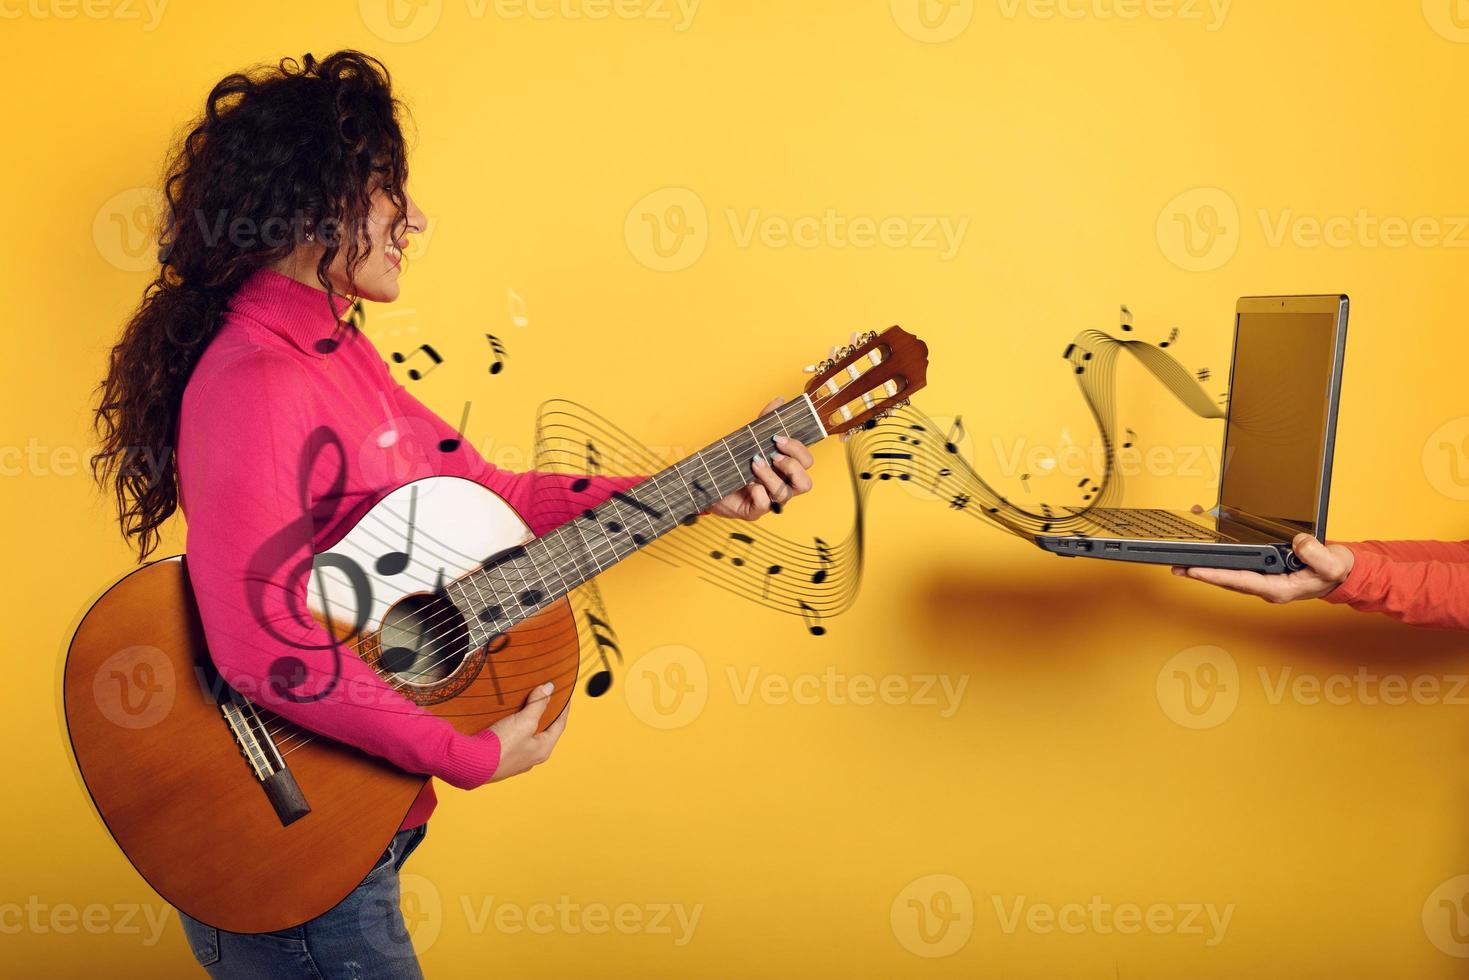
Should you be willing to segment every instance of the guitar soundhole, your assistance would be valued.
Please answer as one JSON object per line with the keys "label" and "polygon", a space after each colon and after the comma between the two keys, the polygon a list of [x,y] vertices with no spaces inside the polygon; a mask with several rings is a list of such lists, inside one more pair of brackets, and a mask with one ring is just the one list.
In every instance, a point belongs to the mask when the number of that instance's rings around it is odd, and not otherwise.
{"label": "guitar soundhole", "polygon": [[461,666],[470,651],[468,629],[458,609],[443,592],[414,594],[404,597],[387,612],[379,633],[380,649],[378,664],[381,671],[403,683],[418,686],[430,686],[445,681]]}

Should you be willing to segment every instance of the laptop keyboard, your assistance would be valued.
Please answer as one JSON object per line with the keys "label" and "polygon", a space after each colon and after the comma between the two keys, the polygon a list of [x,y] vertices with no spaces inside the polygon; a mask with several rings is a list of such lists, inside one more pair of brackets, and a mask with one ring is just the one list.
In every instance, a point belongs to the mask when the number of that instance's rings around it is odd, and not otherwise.
{"label": "laptop keyboard", "polygon": [[1085,518],[1115,535],[1133,538],[1160,538],[1174,540],[1218,541],[1222,538],[1216,532],[1187,520],[1167,510],[1159,509],[1097,508],[1085,513]]}

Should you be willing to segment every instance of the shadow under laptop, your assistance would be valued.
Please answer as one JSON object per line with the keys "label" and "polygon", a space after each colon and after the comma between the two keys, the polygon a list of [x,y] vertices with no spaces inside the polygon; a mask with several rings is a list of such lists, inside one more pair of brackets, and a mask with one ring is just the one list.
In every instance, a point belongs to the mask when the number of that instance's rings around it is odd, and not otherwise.
{"label": "shadow under laptop", "polygon": [[[1397,674],[1469,674],[1469,633],[1409,626],[1382,615],[1360,613],[1348,607],[1315,600],[1279,605],[1174,576],[1167,567],[1091,562],[1068,562],[1057,570],[1027,562],[1012,575],[968,566],[931,567],[914,573],[914,630],[937,642],[943,635],[994,636],[1030,635],[1036,645],[1011,650],[991,645],[977,646],[966,656],[1046,662],[1093,656],[1109,644],[1097,642],[1107,635],[1131,635],[1148,647],[1157,647],[1164,636],[1197,635],[1195,642],[1253,651],[1252,658],[1334,670],[1360,666]],[[1469,705],[1468,687],[1462,694]]]}

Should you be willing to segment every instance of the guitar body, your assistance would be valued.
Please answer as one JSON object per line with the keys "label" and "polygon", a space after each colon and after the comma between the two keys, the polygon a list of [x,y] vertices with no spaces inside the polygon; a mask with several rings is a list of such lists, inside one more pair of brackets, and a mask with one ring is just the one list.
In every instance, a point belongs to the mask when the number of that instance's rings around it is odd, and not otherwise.
{"label": "guitar body", "polygon": [[[130,574],[101,597],[84,618],[69,649],[63,680],[66,722],[81,775],[105,824],[133,865],[166,901],[202,922],[228,931],[256,933],[293,927],[332,908],[355,887],[377,861],[427,780],[345,745],[299,732],[277,738],[294,792],[286,792],[289,818],[267,793],[219,703],[231,694],[221,692],[181,557],[155,562]],[[554,720],[570,699],[580,660],[576,624],[567,599],[559,599],[475,650],[466,630],[444,628],[455,609],[438,586],[466,574],[489,558],[533,537],[516,513],[494,492],[462,478],[434,477],[405,485],[377,504],[342,539],[318,556],[307,605],[338,636],[356,619],[369,624],[346,641],[342,656],[359,656],[413,700],[470,734],[521,708],[528,691],[550,679],[556,686],[542,725]],[[344,569],[357,569],[370,585],[370,599],[361,588]]]}

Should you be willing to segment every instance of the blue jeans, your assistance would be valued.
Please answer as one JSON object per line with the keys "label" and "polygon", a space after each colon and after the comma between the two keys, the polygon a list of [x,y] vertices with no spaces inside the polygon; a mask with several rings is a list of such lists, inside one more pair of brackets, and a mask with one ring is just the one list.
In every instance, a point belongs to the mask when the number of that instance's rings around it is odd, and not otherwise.
{"label": "blue jeans", "polygon": [[279,978],[308,978],[312,980],[423,980],[421,971],[399,907],[399,869],[426,834],[426,825],[397,833],[373,869],[336,907],[297,927],[263,934],[242,934],[219,930],[179,913],[190,949],[213,980],[275,980]]}

